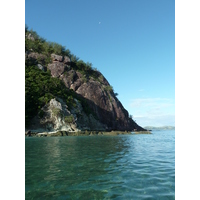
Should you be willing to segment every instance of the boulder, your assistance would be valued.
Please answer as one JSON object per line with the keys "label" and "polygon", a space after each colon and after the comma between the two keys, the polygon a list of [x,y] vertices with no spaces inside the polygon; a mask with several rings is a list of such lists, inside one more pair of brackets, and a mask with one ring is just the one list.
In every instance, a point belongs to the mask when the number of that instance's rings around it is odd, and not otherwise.
{"label": "boulder", "polygon": [[26,52],[26,56],[25,57],[26,61],[28,61],[34,64],[35,64],[39,63],[44,65],[45,63],[45,61],[47,57],[45,55],[37,53],[38,52],[30,52],[32,53]]}
{"label": "boulder", "polygon": [[29,39],[33,41],[35,41],[35,40],[31,33],[29,33],[27,37]]}
{"label": "boulder", "polygon": [[70,65],[71,62],[69,57],[65,56],[63,62],[68,65]]}
{"label": "boulder", "polygon": [[[79,78],[75,70],[71,70],[67,71],[67,74],[64,74],[60,76],[61,80],[63,80],[64,83],[67,88],[70,88],[71,84],[72,84]],[[80,82],[79,87],[81,84]],[[77,86],[76,90],[78,88]]]}
{"label": "boulder", "polygon": [[26,137],[27,136],[31,136],[31,131],[29,130],[25,132]]}
{"label": "boulder", "polygon": [[63,56],[58,55],[54,54],[51,54],[51,57],[53,61],[57,61],[62,62],[63,60]]}
{"label": "boulder", "polygon": [[46,67],[41,65],[42,64],[37,64],[37,66],[40,70],[45,71],[47,71],[47,68]]}
{"label": "boulder", "polygon": [[55,77],[60,77],[67,69],[68,71],[68,66],[65,64],[61,62],[55,61],[52,63],[48,64],[47,68],[50,69],[51,73],[52,76]]}

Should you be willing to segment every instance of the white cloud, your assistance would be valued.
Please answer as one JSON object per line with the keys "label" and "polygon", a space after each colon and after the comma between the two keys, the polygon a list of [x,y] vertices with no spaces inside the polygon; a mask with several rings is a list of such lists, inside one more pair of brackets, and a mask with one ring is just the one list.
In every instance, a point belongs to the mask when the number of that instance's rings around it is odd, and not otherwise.
{"label": "white cloud", "polygon": [[135,99],[131,102],[130,106],[135,112],[135,114],[141,114],[158,115],[162,115],[164,111],[165,115],[167,111],[168,114],[170,111],[174,113],[174,104],[173,100],[164,98],[142,98],[140,99]]}
{"label": "white cloud", "polygon": [[130,106],[129,112],[131,111],[132,116],[133,114],[133,118],[137,123],[142,126],[152,125],[156,126],[167,125],[175,125],[175,104],[173,99],[165,98],[139,98],[131,101]]}
{"label": "white cloud", "polygon": [[170,115],[158,115],[150,116],[152,115],[142,116],[135,116],[134,119],[136,122],[138,124],[143,127],[146,126],[166,126],[168,125],[175,126],[175,115],[171,114],[173,115],[168,114]]}
{"label": "white cloud", "polygon": [[131,107],[157,107],[158,105],[164,107],[172,106],[174,104],[171,99],[163,98],[140,98],[132,100],[131,105]]}

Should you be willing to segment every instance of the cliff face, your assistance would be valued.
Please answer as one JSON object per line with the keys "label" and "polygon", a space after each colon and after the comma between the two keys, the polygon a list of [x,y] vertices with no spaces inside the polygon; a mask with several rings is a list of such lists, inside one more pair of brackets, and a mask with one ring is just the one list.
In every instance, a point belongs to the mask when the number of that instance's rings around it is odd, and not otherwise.
{"label": "cliff face", "polygon": [[129,116],[128,112],[124,108],[114,93],[112,88],[109,83],[100,72],[89,67],[88,66],[85,70],[82,61],[75,62],[71,62],[69,57],[55,54],[53,52],[50,56],[50,61],[45,67],[45,60],[47,56],[40,53],[35,52],[31,51],[27,51],[25,55],[26,67],[34,66],[39,69],[44,73],[48,70],[54,79],[60,79],[69,91],[74,91],[78,98],[73,97],[74,104],[70,108],[64,98],[59,97],[53,98],[42,107],[39,113],[34,116],[26,127],[28,129],[39,132],[64,130],[68,131],[87,130],[124,130],[131,131],[135,129],[139,131],[144,129],[136,124]]}
{"label": "cliff face", "polygon": [[74,108],[70,109],[67,105],[62,99],[58,98],[56,99],[54,98],[41,109],[43,112],[43,116],[41,117],[37,114],[31,121],[31,123],[28,128],[33,132],[45,132],[66,131],[72,131],[93,130],[105,130],[107,129],[106,125],[102,124],[99,120],[96,120],[92,114],[87,115],[83,110],[82,106],[79,102],[79,101],[75,99],[76,104]]}

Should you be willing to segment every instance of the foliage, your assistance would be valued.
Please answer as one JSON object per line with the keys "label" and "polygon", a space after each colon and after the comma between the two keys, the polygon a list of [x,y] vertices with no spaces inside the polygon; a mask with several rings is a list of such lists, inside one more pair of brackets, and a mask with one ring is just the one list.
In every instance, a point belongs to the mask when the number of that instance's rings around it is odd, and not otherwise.
{"label": "foliage", "polygon": [[81,79],[85,84],[87,81],[88,81],[87,76],[84,75]]}
{"label": "foliage", "polygon": [[[31,119],[38,114],[41,119],[45,113],[40,109],[49,102],[53,98],[59,97],[63,99],[69,107],[75,107],[76,105],[74,98],[80,101],[84,112],[88,115],[92,113],[95,117],[95,115],[89,106],[88,101],[79,95],[76,94],[73,90],[69,90],[60,79],[52,77],[49,70],[45,72],[39,69],[35,65],[35,63],[26,61],[25,66],[25,120],[26,126],[29,125]],[[52,62],[51,58],[51,54],[54,53],[58,55],[67,56],[71,59],[71,68],[78,71],[83,74],[83,81],[86,82],[91,78],[92,78],[100,82],[104,79],[97,69],[92,67],[92,63],[86,63],[70,52],[70,50],[59,44],[55,42],[49,42],[44,39],[38,35],[35,31],[29,30],[27,25],[25,25],[25,52],[36,52],[46,56],[44,65],[48,66],[48,63]],[[106,86],[106,91],[113,91],[112,86]],[[65,120],[70,120],[69,118]]]}
{"label": "foliage", "polygon": [[103,75],[100,75],[98,78],[99,82],[101,82],[102,83],[104,79]]}
{"label": "foliage", "polygon": [[73,123],[74,122],[74,118],[73,115],[70,115],[65,117],[65,122],[68,123]]}
{"label": "foliage", "polygon": [[53,108],[52,111],[53,115],[56,116],[60,115],[61,111],[61,110],[57,108]]}
{"label": "foliage", "polygon": [[[47,59],[48,62],[45,64],[48,64],[49,63],[51,59],[50,58],[52,53],[53,53],[64,56],[73,57],[77,57],[72,54],[71,54],[70,50],[65,48],[65,47],[55,42],[48,42],[43,38],[38,35],[35,31],[31,30],[29,32],[28,27],[26,24],[25,29],[25,51],[31,51],[44,54],[45,55],[50,59]],[[30,35],[32,39],[33,37],[34,39],[34,40],[29,38]]]}
{"label": "foliage", "polygon": [[115,96],[118,96],[118,93],[114,93]]}
{"label": "foliage", "polygon": [[[92,112],[88,105],[87,101],[82,97],[78,95],[72,90],[67,88],[64,84],[60,79],[51,77],[50,71],[44,72],[36,67],[37,66],[26,66],[25,69],[25,120],[26,126],[29,125],[30,120],[38,113],[40,117],[43,117],[44,113],[41,109],[44,105],[45,105],[53,98],[59,97],[65,101],[65,103],[70,107],[68,108],[76,107],[76,103],[73,98],[75,98],[80,101],[83,107],[84,112],[89,115]],[[60,114],[55,110],[54,115]]]}
{"label": "foliage", "polygon": [[107,85],[106,87],[105,85],[105,90],[111,92],[113,91],[113,87],[111,85]]}
{"label": "foliage", "polygon": [[[31,118],[37,114],[40,110],[40,108],[49,102],[52,98],[59,97],[65,100],[68,106],[73,106],[74,104],[74,100],[75,92],[66,88],[63,82],[59,79],[51,77],[50,71],[44,72],[35,66],[26,66],[25,69],[25,112],[26,124],[28,124]],[[40,116],[42,116],[42,114],[40,111]]]}
{"label": "foliage", "polygon": [[[51,54],[53,53],[58,55],[67,56],[70,58],[71,62],[71,67],[76,70],[77,70],[83,74],[86,75],[91,78],[91,77],[95,79],[97,81],[100,75],[97,69],[92,67],[92,63],[88,62],[86,64],[83,60],[79,60],[79,57],[78,57],[70,52],[70,50],[65,48],[65,47],[55,42],[49,42],[47,41],[43,38],[38,35],[35,31],[31,30],[29,32],[28,27],[26,24],[25,29],[25,36],[26,34],[25,41],[25,51],[31,51],[44,54],[47,57],[45,61],[45,65],[46,65],[51,62]],[[29,39],[28,37],[30,35],[35,39],[33,40]]]}

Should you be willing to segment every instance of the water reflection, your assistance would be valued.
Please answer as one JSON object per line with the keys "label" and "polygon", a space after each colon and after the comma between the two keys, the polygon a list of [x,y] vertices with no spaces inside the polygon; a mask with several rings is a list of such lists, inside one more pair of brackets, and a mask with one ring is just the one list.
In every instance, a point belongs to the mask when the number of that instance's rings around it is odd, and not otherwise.
{"label": "water reflection", "polygon": [[[26,198],[40,199],[42,196],[46,199],[96,199],[112,198],[117,199],[130,199],[130,197],[135,199],[150,198],[156,199],[161,194],[167,197],[174,198],[174,182],[175,178],[174,173],[174,152],[173,137],[167,142],[165,139],[155,135],[132,135],[128,136],[118,136],[113,137],[109,136],[79,137],[66,137],[44,138],[26,138],[26,181]],[[160,143],[166,145],[160,147]]]}

